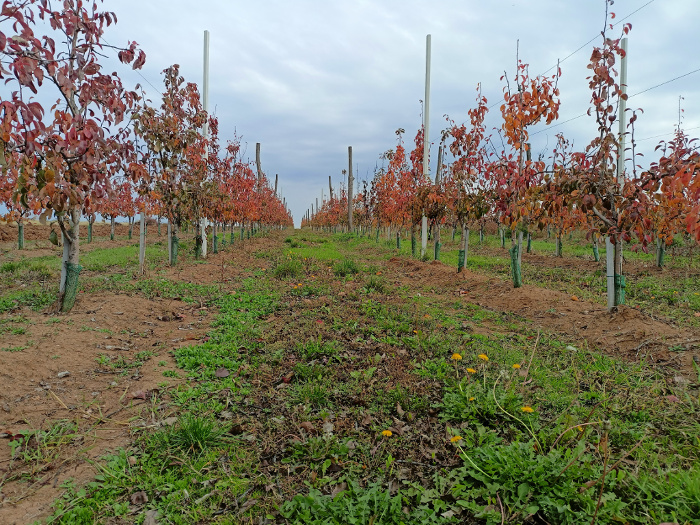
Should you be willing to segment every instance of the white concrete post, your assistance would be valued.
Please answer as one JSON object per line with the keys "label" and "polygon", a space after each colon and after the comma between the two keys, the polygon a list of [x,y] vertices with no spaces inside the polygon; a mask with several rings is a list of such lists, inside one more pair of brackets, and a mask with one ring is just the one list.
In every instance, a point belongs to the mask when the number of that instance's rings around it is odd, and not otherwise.
{"label": "white concrete post", "polygon": [[[203,132],[205,139],[208,139],[209,130],[208,126],[209,100],[209,31],[205,29],[204,34],[203,65],[203,108],[207,115],[207,120],[204,125]],[[207,237],[206,233],[207,221],[206,217],[201,219],[201,224],[200,228],[202,237],[202,257],[207,258]],[[208,147],[205,155],[205,159],[208,159]]]}
{"label": "white concrete post", "polygon": [[[424,178],[429,178],[429,139],[430,95],[431,58],[431,34],[426,35],[426,61],[425,84],[424,111],[424,138],[423,167],[423,172]],[[422,218],[421,241],[421,257],[424,257],[427,247],[427,217],[423,214]]]}

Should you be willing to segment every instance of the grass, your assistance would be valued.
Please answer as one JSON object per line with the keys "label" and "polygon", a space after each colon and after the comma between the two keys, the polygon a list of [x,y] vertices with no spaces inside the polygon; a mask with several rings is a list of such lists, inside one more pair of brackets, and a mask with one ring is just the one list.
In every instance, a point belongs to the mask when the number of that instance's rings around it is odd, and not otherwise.
{"label": "grass", "polygon": [[277,279],[295,278],[300,277],[303,272],[303,266],[301,262],[298,258],[292,258],[290,257],[285,260],[281,260],[276,263],[273,270],[273,274]]}
{"label": "grass", "polygon": [[[628,246],[624,252],[625,261],[624,272],[629,273],[631,263],[633,274],[627,275],[626,304],[654,315],[669,318],[681,326],[700,328],[700,318],[694,315],[700,308],[700,294],[697,283],[700,278],[700,259],[697,255],[697,249],[679,237],[667,251],[666,265],[664,270],[655,269],[654,252],[633,251]],[[547,239],[545,233],[536,233],[532,245],[533,254],[551,256],[551,264],[529,263],[525,256],[522,268],[523,282],[564,292],[584,300],[606,304],[605,244],[601,242],[600,251],[601,262],[597,263],[593,260],[591,245],[582,234],[575,234],[571,240],[566,235],[563,242],[565,258],[574,258],[582,264],[557,267],[558,258],[554,257],[554,237]],[[510,280],[510,259],[506,251],[500,248],[500,239],[494,235],[487,235],[482,244],[478,231],[471,231],[467,269],[495,276],[505,280]],[[371,238],[358,238],[355,242],[365,247],[380,248],[387,258],[397,255],[410,256],[410,240],[404,240],[401,250],[396,249],[395,240],[377,243]],[[457,266],[460,234],[454,242],[444,229],[442,237],[441,261],[453,267]],[[432,258],[432,246],[429,242],[428,251]],[[510,246],[509,236],[506,237],[506,247]]]}
{"label": "grass", "polygon": [[[241,282],[234,295],[157,279],[130,289],[128,293],[195,294],[216,312],[206,342],[173,350],[181,382],[160,392],[153,405],[157,420],[175,414],[174,424],[139,431],[129,449],[116,452],[100,463],[100,478],[84,487],[68,486],[54,507],[54,523],[87,523],[126,520],[143,522],[147,510],[158,511],[160,522],[296,523],[589,523],[595,513],[597,523],[657,524],[663,522],[694,523],[700,513],[700,419],[697,385],[670,382],[660,368],[642,363],[627,363],[587,348],[575,348],[556,334],[536,332],[527,320],[505,313],[491,311],[422,287],[389,286],[384,260],[397,254],[395,250],[355,236],[296,233],[271,256],[300,263],[298,276],[281,277],[265,271]],[[472,258],[469,267],[495,273],[485,253]],[[138,489],[149,496],[146,505],[133,505],[130,498]],[[337,276],[335,269],[350,260],[357,272]],[[323,256],[298,254],[313,247]],[[280,286],[279,279],[295,279],[293,286]],[[142,354],[138,361],[145,362],[156,354]],[[304,296],[304,288],[315,288],[318,292]],[[127,366],[109,359],[103,365]],[[114,278],[114,287],[128,284]]]}

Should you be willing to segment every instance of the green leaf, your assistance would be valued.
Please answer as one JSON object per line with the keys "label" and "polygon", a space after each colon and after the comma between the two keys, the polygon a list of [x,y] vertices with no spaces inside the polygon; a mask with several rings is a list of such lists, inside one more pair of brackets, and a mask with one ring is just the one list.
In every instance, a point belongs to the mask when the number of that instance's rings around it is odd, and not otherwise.
{"label": "green leaf", "polygon": [[521,483],[518,487],[518,497],[522,500],[526,499],[530,491],[530,485],[527,483]]}

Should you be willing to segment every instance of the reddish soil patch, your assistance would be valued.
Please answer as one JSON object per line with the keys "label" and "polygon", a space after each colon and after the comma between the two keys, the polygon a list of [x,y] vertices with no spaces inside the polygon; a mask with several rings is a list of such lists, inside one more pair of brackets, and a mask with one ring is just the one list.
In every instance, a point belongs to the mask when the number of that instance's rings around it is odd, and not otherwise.
{"label": "reddish soil patch", "polygon": [[529,285],[515,290],[509,282],[467,271],[457,275],[454,269],[438,262],[427,263],[401,258],[392,258],[388,264],[395,269],[397,279],[409,285],[431,288],[437,293],[450,293],[474,304],[490,309],[514,313],[531,321],[538,327],[561,334],[576,344],[587,344],[602,351],[628,359],[645,359],[689,376],[693,374],[693,358],[700,363],[700,331],[678,329],[661,319],[654,318],[633,308],[622,307],[615,313],[608,313],[606,308],[594,303],[578,300],[565,293]]}
{"label": "reddish soil patch", "polygon": [[[168,350],[192,343],[204,336],[207,322],[193,306],[177,301],[155,300],[119,295],[106,294],[83,297],[71,313],[57,318],[29,311],[23,313],[31,324],[17,325],[27,328],[27,335],[3,335],[3,347],[32,345],[19,352],[0,352],[0,382],[13,388],[0,392],[0,434],[16,434],[24,430],[47,430],[60,419],[78,422],[77,437],[63,447],[57,459],[24,464],[12,461],[8,445],[0,446],[0,477],[19,478],[5,484],[0,495],[0,523],[28,523],[48,514],[52,502],[61,492],[60,485],[70,477],[81,483],[93,478],[94,470],[85,460],[98,458],[110,450],[128,446],[132,429],[136,426],[158,424],[145,414],[162,414],[167,408],[167,398],[157,394],[160,383],[173,384],[179,380],[163,376],[163,371],[176,368]],[[110,366],[116,362],[133,363],[134,356],[143,350],[155,353],[143,366],[131,368]],[[100,356],[107,356],[109,361],[99,361]]]}
{"label": "reddish soil patch", "polygon": [[[15,318],[21,313],[28,322],[4,325],[27,329],[25,334],[2,333],[2,348],[24,348],[15,352],[0,351],[0,383],[13,386],[0,392],[0,481],[9,480],[0,488],[0,524],[26,524],[50,515],[52,502],[62,494],[61,484],[72,478],[78,486],[94,479],[95,470],[88,462],[119,448],[128,448],[134,432],[141,428],[160,424],[170,416],[169,398],[159,384],[175,385],[181,380],[163,376],[163,372],[177,369],[170,351],[178,347],[196,343],[204,337],[212,317],[207,308],[175,300],[103,293],[81,295],[71,313],[58,316],[26,310],[14,313]],[[237,249],[211,255],[207,260],[168,270],[166,276],[171,280],[209,284],[220,282],[222,266],[225,277],[222,287],[231,292],[237,282],[251,274],[250,268],[266,268],[268,261],[253,257],[253,252],[279,246],[280,240],[272,237],[247,240],[238,244]],[[53,459],[28,463],[12,460],[9,437],[23,431],[48,430],[58,421],[78,422],[75,439],[62,445]],[[141,367],[112,366],[113,362],[132,365],[138,352],[154,352]],[[122,241],[104,241],[103,245],[114,246]],[[31,249],[30,254],[35,257],[40,250]],[[68,371],[70,375],[59,378],[59,373]]]}

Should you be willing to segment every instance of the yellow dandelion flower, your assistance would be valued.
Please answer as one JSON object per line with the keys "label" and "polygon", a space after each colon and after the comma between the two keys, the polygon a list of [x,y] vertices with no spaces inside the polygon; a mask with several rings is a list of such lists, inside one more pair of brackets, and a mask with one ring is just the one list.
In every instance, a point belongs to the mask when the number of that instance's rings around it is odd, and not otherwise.
{"label": "yellow dandelion flower", "polygon": [[471,397],[467,400],[472,401],[476,400],[475,399],[475,397]]}
{"label": "yellow dandelion flower", "polygon": [[392,432],[389,430],[384,430],[383,432],[382,430],[382,435],[386,437],[390,437],[392,436]]}
{"label": "yellow dandelion flower", "polygon": [[453,355],[451,357],[452,360],[461,360],[462,358],[462,356],[461,355],[457,353],[453,353]]}
{"label": "yellow dandelion flower", "polygon": [[463,439],[461,436],[457,435],[455,436],[454,436],[449,440],[453,443],[456,443]]}
{"label": "yellow dandelion flower", "polygon": [[521,365],[516,363],[517,364],[513,364],[512,367],[514,369],[520,369],[521,367]]}
{"label": "yellow dandelion flower", "polygon": [[577,428],[579,432],[583,432],[583,427],[579,426]]}
{"label": "yellow dandelion flower", "polygon": [[478,358],[484,361],[488,361],[489,359],[487,355],[485,354],[480,354],[479,353]]}
{"label": "yellow dandelion flower", "polygon": [[467,372],[471,374],[475,374],[476,372],[476,370],[472,368],[467,368]]}
{"label": "yellow dandelion flower", "polygon": [[524,412],[528,413],[532,413],[535,411],[529,406],[524,406],[520,409]]}

